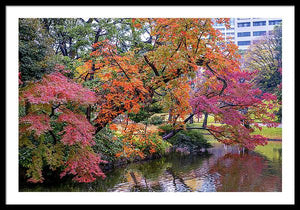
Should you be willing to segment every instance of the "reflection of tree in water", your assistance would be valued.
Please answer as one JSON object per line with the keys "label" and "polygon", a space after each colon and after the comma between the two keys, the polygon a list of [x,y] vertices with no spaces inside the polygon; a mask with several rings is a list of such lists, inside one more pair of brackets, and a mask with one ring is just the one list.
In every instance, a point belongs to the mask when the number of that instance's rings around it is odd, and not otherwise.
{"label": "reflection of tree in water", "polygon": [[251,192],[270,191],[281,191],[281,178],[276,175],[272,175],[264,176],[268,171],[268,163],[263,157],[255,155],[249,153],[241,154],[236,154],[228,153],[222,157],[218,158],[215,163],[210,169],[209,173],[212,174],[216,174],[216,173],[220,175],[218,181],[220,184],[217,185],[217,191],[226,192],[236,192],[247,191]]}
{"label": "reflection of tree in water", "polygon": [[233,147],[229,153],[224,152],[223,148],[217,148],[217,150],[213,151],[213,155],[204,158],[189,156],[182,157],[178,156],[174,156],[169,159],[164,159],[164,161],[156,161],[143,164],[139,164],[127,170],[126,175],[127,179],[127,183],[123,185],[123,191],[126,187],[127,191],[150,192],[160,191],[167,192],[185,192],[189,191],[208,192],[214,192],[218,191],[229,192],[252,191],[256,192],[263,191],[281,191],[281,176],[278,174],[280,170],[274,170],[269,163],[264,157],[251,152],[243,154],[238,154]]}
{"label": "reflection of tree in water", "polygon": [[[183,179],[180,175],[179,168],[183,168],[184,165],[190,165],[186,163],[191,163],[191,157],[186,157],[174,156],[170,159],[163,158],[162,160],[153,161],[149,163],[137,165],[127,172],[128,176],[127,182],[131,183],[131,187],[130,191],[172,191],[179,192],[192,191],[185,183]],[[198,164],[200,160],[198,156]],[[189,170],[185,168],[185,171],[189,171]]]}
{"label": "reflection of tree in water", "polygon": [[157,179],[153,180],[148,179],[141,175],[140,171],[132,171],[128,172],[127,176],[128,176],[127,180],[128,182],[127,187],[129,190],[127,191],[136,192],[147,192],[162,191],[183,192],[192,191],[185,183],[182,177],[175,172],[171,167],[167,167],[164,171],[164,174],[163,174],[159,177]]}
{"label": "reflection of tree in water", "polygon": [[174,191],[179,192],[181,192],[192,191],[188,185],[186,184],[184,180],[180,175],[176,174],[176,172],[170,167],[166,169],[166,172],[172,176],[172,184],[173,182]]}
{"label": "reflection of tree in water", "polygon": [[142,192],[144,191],[149,192],[147,191],[152,191],[151,186],[148,185],[147,180],[145,177],[139,176],[137,178],[136,174],[139,174],[132,171],[129,172],[131,178],[133,182],[133,187],[132,185],[130,191],[137,192]]}
{"label": "reflection of tree in water", "polygon": [[135,192],[154,191],[174,191],[176,192],[193,191],[183,180],[190,176],[188,174],[196,168],[200,167],[203,160],[207,158],[211,154],[207,154],[202,156],[182,156],[178,154],[174,154],[167,156],[160,159],[142,163],[132,164],[126,168],[123,172],[125,178],[124,182],[116,185],[109,191],[131,191]]}
{"label": "reflection of tree in water", "polygon": [[255,152],[250,152],[243,154],[238,154],[237,148],[233,147],[224,148],[222,144],[218,144],[208,150],[210,154],[202,155],[193,155],[183,156],[175,154],[155,160],[130,164],[125,167],[116,168],[108,173],[105,180],[99,179],[92,183],[70,183],[50,188],[38,188],[34,191],[85,191],[94,192],[116,191],[135,192],[186,192],[190,191],[207,192],[224,191],[222,192],[243,191],[281,191],[281,161],[271,161]]}

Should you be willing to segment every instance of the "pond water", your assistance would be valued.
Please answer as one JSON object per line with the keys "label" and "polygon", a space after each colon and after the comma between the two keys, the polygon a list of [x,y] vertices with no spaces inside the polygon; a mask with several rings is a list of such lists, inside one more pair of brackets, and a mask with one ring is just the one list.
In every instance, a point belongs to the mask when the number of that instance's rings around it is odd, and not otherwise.
{"label": "pond water", "polygon": [[103,181],[101,178],[92,183],[83,183],[63,182],[59,184],[49,186],[45,185],[28,185],[20,186],[20,191],[32,191],[71,192],[77,191],[84,192],[195,192],[193,191],[202,192],[277,192],[282,190],[282,184],[281,149],[273,149],[273,157],[269,158],[259,153],[252,151],[245,153],[240,153],[236,147],[229,147],[225,148],[221,143],[213,143],[213,147],[208,149],[207,152],[200,155],[181,155],[178,153],[172,153],[165,157],[159,159],[137,163],[133,163],[123,167],[114,169],[106,173],[107,177]]}

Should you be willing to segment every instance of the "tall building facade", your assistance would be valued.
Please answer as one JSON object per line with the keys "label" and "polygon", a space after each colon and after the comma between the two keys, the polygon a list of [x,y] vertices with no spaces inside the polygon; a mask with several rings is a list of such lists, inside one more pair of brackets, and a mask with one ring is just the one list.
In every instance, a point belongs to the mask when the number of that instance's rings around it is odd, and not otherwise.
{"label": "tall building facade", "polygon": [[283,20],[276,18],[231,18],[230,21],[230,29],[226,29],[225,25],[223,24],[216,24],[215,23],[214,28],[218,29],[222,33],[223,37],[226,41],[229,40],[233,41],[237,46],[238,46],[239,50],[246,50],[251,44],[255,43],[255,41],[265,36],[270,34],[276,25],[280,24]]}
{"label": "tall building facade", "polygon": [[282,20],[277,18],[236,18],[235,21],[235,43],[239,48],[241,50],[246,50],[251,44],[255,43],[256,40],[258,40],[266,35],[269,35],[273,30],[275,25],[276,25],[280,24]]}

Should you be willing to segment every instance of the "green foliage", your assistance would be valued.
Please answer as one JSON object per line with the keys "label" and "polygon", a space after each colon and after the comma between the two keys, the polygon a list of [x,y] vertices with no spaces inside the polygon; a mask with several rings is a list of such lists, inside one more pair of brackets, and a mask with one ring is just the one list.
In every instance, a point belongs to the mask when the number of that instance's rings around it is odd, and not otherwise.
{"label": "green foliage", "polygon": [[80,56],[82,51],[84,53],[90,46],[92,42],[90,40],[93,36],[93,30],[90,23],[86,23],[80,19],[76,18],[43,18],[41,20],[46,28],[48,33],[54,38],[55,42],[55,47],[61,55],[74,59],[76,56]]}
{"label": "green foliage", "polygon": [[19,162],[20,166],[22,166],[26,168],[30,168],[29,167],[32,163],[32,153],[33,149],[28,147],[23,147],[19,149]]}
{"label": "green foliage", "polygon": [[[157,122],[151,123],[151,118],[150,118],[153,114],[157,113],[161,113],[162,112],[162,108],[159,104],[159,103],[156,102],[149,105],[142,107],[137,114],[132,113],[128,113],[129,118],[135,122],[137,123],[142,121],[146,122],[150,119],[149,123],[153,124]],[[156,116],[154,120],[159,121],[159,120]],[[163,118],[160,119],[163,121]],[[160,124],[160,122],[156,123],[159,124]]]}
{"label": "green foliage", "polygon": [[158,125],[162,124],[164,120],[163,117],[159,116],[154,116],[149,119],[149,123],[154,125]]}
{"label": "green foliage", "polygon": [[135,122],[138,123],[142,121],[147,121],[147,120],[152,114],[148,112],[144,109],[142,107],[142,110],[141,108],[137,114],[132,113],[128,113],[128,117]]}
{"label": "green foliage", "polygon": [[49,72],[52,66],[50,65],[49,60],[54,53],[53,49],[51,47],[53,40],[47,35],[42,23],[41,23],[40,19],[25,19],[21,18],[19,21],[19,70],[21,74],[22,81],[35,80],[40,79],[44,74]]}
{"label": "green foliage", "polygon": [[123,147],[123,144],[122,139],[113,134],[113,132],[109,129],[104,128],[101,132],[98,132],[94,139],[95,140],[95,144],[93,147],[94,151],[97,153],[101,154],[101,158],[104,160],[111,162],[113,162],[117,160],[116,154],[122,151]]}
{"label": "green foliage", "polygon": [[95,78],[92,80],[87,80],[83,82],[83,86],[88,88],[92,90],[96,88],[101,88],[101,79],[99,78]]}
{"label": "green foliage", "polygon": [[258,81],[260,89],[264,92],[276,93],[277,97],[278,96],[282,94],[278,92],[277,88],[279,84],[280,84],[282,80],[281,77],[281,73],[276,69],[271,70],[273,71],[267,72],[261,72],[260,74],[260,78],[258,78]]}
{"label": "green foliage", "polygon": [[244,57],[244,64],[243,64],[246,69],[251,71],[255,70],[259,71],[255,79],[258,87],[264,92],[275,93],[279,98],[281,94],[281,89],[278,89],[278,85],[280,85],[282,80],[281,78],[282,58],[282,29],[281,25],[275,27],[271,34],[258,41],[257,43],[251,45],[249,49],[245,52]]}
{"label": "green foliage", "polygon": [[19,161],[19,165],[22,167],[27,168],[26,175],[28,177],[32,177],[28,180],[43,180],[42,170],[44,171],[46,164],[52,172],[59,168],[60,170],[62,165],[66,160],[68,155],[68,151],[65,147],[60,141],[53,145],[53,137],[48,133],[40,135],[37,139],[33,134],[26,136],[20,136]]}
{"label": "green foliage", "polygon": [[22,117],[26,115],[26,113],[25,106],[22,106],[20,103],[18,108],[19,108],[18,112],[19,110],[18,114],[20,114],[17,116]]}
{"label": "green foliage", "polygon": [[[201,130],[181,130],[172,137],[166,141],[170,143],[175,147],[185,147],[189,149],[191,151],[203,148],[207,148],[211,147],[206,138],[205,139],[201,131]],[[175,128],[171,125],[169,124],[166,124],[159,126],[159,135],[162,136],[171,132]]]}
{"label": "green foliage", "polygon": [[158,126],[159,130],[158,134],[161,136],[162,136],[172,131],[174,128],[171,124],[162,124],[164,125],[160,125],[159,128]]}
{"label": "green foliage", "polygon": [[275,112],[275,113],[277,117],[277,122],[282,122],[282,107],[279,107],[279,110]]}
{"label": "green foliage", "polygon": [[[258,88],[264,93],[266,92],[276,94],[279,102],[281,103],[282,99],[282,92],[281,88],[282,76],[282,25],[274,26],[274,29],[271,34],[261,39],[256,43],[251,45],[249,49],[243,54],[244,60],[243,67],[250,71],[258,70],[258,74],[254,79]],[[281,108],[275,112],[279,123],[281,121],[282,115]]]}
{"label": "green foliage", "polygon": [[175,147],[184,148],[184,147],[189,149],[189,151],[192,151],[197,150],[203,148],[207,148],[211,147],[211,146],[199,131],[195,130],[182,130],[177,133],[172,137],[169,139],[167,140]]}

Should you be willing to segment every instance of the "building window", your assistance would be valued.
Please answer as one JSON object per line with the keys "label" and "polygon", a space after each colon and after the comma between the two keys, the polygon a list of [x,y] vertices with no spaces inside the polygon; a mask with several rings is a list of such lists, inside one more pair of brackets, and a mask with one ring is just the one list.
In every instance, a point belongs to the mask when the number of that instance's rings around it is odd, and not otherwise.
{"label": "building window", "polygon": [[253,22],[253,26],[265,26],[266,25],[266,21],[255,21],[257,22]]}
{"label": "building window", "polygon": [[262,36],[266,35],[266,31],[254,31],[253,34],[253,36]]}
{"label": "building window", "polygon": [[244,22],[242,23],[238,23],[238,27],[250,27],[250,22]]}
{"label": "building window", "polygon": [[236,33],[232,32],[226,32],[226,35],[234,35]]}
{"label": "building window", "polygon": [[281,20],[269,20],[269,25],[277,25],[281,23],[283,21]]}
{"label": "building window", "polygon": [[249,18],[237,18],[237,20],[247,20],[251,18]]}
{"label": "building window", "polygon": [[252,43],[249,41],[238,41],[238,46],[242,46],[249,45]]}
{"label": "building window", "polygon": [[237,36],[240,37],[247,37],[251,36],[251,33],[249,32],[241,32],[237,33]]}

